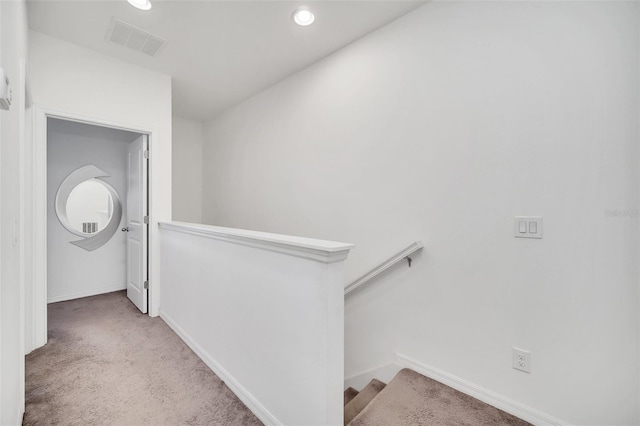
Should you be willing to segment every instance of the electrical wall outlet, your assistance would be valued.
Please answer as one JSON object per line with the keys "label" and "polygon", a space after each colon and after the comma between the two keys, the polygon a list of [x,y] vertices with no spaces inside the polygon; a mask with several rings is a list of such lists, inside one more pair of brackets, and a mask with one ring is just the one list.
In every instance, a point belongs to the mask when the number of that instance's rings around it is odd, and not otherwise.
{"label": "electrical wall outlet", "polygon": [[512,365],[514,369],[522,371],[527,373],[531,373],[531,353],[528,351],[514,347],[513,346],[512,359]]}

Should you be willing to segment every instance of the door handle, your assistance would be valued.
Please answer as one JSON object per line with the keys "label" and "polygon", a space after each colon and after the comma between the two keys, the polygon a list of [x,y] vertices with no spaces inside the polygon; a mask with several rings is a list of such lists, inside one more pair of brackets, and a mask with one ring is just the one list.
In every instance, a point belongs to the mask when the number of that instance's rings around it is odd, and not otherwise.
{"label": "door handle", "polygon": [[122,228],[121,232],[122,231],[123,232],[129,232],[129,228],[128,227]]}

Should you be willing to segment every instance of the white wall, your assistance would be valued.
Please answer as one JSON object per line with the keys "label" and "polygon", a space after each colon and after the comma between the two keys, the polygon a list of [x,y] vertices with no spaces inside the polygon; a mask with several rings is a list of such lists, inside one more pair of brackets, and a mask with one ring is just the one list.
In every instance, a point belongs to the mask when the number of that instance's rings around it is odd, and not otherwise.
{"label": "white wall", "polygon": [[24,273],[22,252],[23,240],[20,231],[22,227],[21,220],[23,192],[21,174],[23,148],[25,144],[25,94],[27,43],[27,27],[26,8],[24,0],[14,2],[0,2],[0,65],[8,75],[13,95],[13,101],[10,111],[0,111],[0,264],[0,425],[20,425],[24,409],[24,288],[23,283]]}
{"label": "white wall", "polygon": [[202,152],[204,140],[204,123],[174,116],[172,126],[172,140],[173,150],[172,159],[173,173],[172,192],[173,196],[172,207],[172,215],[174,220],[186,222],[200,223],[202,219]]}
{"label": "white wall", "polygon": [[162,226],[163,273],[163,297],[160,315],[266,425],[341,425],[343,420],[343,400],[342,396],[344,341],[343,263],[352,245],[178,222]]}
{"label": "white wall", "polygon": [[88,120],[134,130],[150,132],[150,233],[151,237],[150,252],[150,297],[151,315],[157,315],[160,298],[160,255],[157,222],[171,219],[171,78],[166,76],[39,33],[30,32],[29,56],[31,71],[30,77],[34,104],[49,111],[60,111],[61,115],[71,114],[84,117]]}
{"label": "white wall", "polygon": [[[346,265],[349,282],[416,239],[424,240],[425,252],[415,257],[412,269],[400,265],[346,300],[346,377],[392,362],[395,351],[549,415],[577,424],[629,425],[639,423],[639,217],[606,217],[605,209],[639,209],[638,4],[629,2],[431,2],[225,113],[208,124],[204,152],[204,223],[354,242],[357,246]],[[513,222],[515,215],[544,215],[544,240],[514,239]],[[532,374],[511,369],[512,345],[532,351]]]}
{"label": "white wall", "polygon": [[[48,205],[47,237],[48,252],[47,296],[49,303],[126,289],[126,235],[119,230],[126,223],[127,177],[127,152],[128,144],[140,136],[134,133],[50,119],[48,127],[47,197],[50,201]],[[81,238],[66,230],[58,220],[53,202],[60,185],[67,176],[77,169],[92,164],[111,175],[101,180],[108,183],[118,192],[123,208],[123,215],[117,232],[105,245],[93,251],[87,251],[70,243]]]}

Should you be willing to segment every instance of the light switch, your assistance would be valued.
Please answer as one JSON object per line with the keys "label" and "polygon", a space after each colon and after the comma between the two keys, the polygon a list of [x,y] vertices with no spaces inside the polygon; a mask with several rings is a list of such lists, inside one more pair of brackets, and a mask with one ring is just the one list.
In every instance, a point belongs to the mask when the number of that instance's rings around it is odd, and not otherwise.
{"label": "light switch", "polygon": [[514,236],[517,238],[525,238],[542,239],[542,216],[516,216],[514,224]]}

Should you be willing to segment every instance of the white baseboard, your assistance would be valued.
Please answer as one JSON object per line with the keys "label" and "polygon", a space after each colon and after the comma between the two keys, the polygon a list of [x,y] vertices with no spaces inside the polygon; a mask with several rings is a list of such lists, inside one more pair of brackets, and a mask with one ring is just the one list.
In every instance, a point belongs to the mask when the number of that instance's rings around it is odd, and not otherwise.
{"label": "white baseboard", "polygon": [[345,379],[345,388],[350,387],[360,390],[372,379],[376,378],[387,383],[403,368],[408,368],[495,407],[538,426],[572,426],[568,423],[558,419],[506,397],[439,369],[422,363],[407,356],[396,353],[394,362],[357,374]]}
{"label": "white baseboard", "polygon": [[395,363],[402,368],[409,368],[423,375],[433,379],[495,407],[531,423],[540,426],[572,426],[568,423],[506,397],[463,379],[431,366],[419,362],[406,356],[396,353]]}
{"label": "white baseboard", "polygon": [[353,375],[345,379],[344,389],[351,387],[359,391],[361,390],[374,378],[386,383],[392,380],[395,376],[403,367],[395,363],[390,363],[385,365]]}
{"label": "white baseboard", "polygon": [[281,426],[283,424],[274,416],[227,371],[208,353],[177,324],[167,313],[160,309],[159,315],[165,322],[194,352],[229,388],[265,425]]}
{"label": "white baseboard", "polygon": [[24,401],[18,411],[16,419],[15,425],[22,425],[23,423],[25,410],[24,407],[25,407],[24,403]]}
{"label": "white baseboard", "polygon": [[119,285],[119,286],[84,291],[57,296],[47,298],[47,303],[49,304],[86,297],[93,296],[101,294],[109,293],[117,291],[126,290],[126,286]]}

